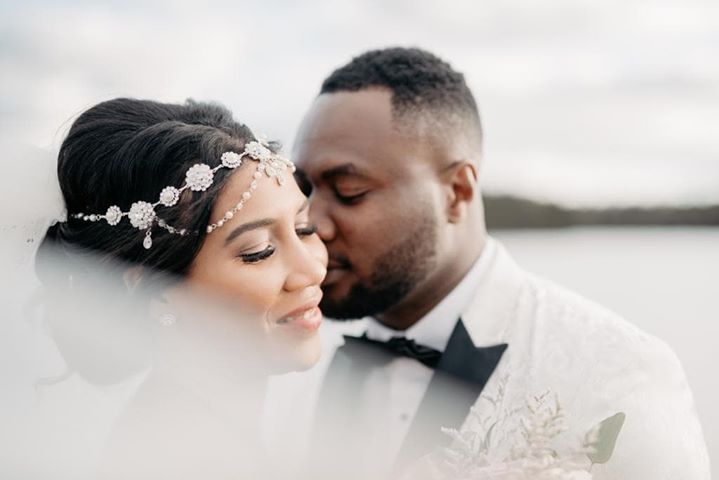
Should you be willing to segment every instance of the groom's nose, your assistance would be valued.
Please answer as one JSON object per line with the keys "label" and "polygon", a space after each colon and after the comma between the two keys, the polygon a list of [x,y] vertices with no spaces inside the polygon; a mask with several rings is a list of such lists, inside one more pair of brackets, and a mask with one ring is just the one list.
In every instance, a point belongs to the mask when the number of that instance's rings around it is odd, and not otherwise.
{"label": "groom's nose", "polygon": [[312,200],[310,207],[310,221],[317,226],[317,232],[321,240],[325,243],[331,242],[335,237],[337,233],[337,228],[328,210],[326,203],[319,198],[317,198]]}

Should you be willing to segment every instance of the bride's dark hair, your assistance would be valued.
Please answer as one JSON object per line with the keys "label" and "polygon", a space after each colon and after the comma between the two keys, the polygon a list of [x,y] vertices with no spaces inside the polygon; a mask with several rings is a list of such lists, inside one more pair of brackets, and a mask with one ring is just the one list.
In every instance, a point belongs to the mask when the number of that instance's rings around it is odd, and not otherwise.
{"label": "bride's dark hair", "polygon": [[[44,309],[51,334],[64,358],[69,372],[76,372],[91,383],[102,384],[115,382],[145,367],[151,356],[147,301],[160,295],[164,285],[185,275],[202,245],[214,202],[232,170],[221,169],[216,172],[212,186],[204,192],[183,191],[178,204],[172,207],[156,207],[157,214],[171,225],[192,233],[183,236],[173,234],[153,225],[153,244],[150,250],[143,248],[143,232],[133,227],[125,217],[116,227],[103,220],[92,222],[71,217],[49,227],[36,255],[36,270],[45,287]],[[73,124],[59,151],[57,169],[59,182],[68,213],[102,214],[113,204],[127,212],[133,201],[155,202],[164,186],[182,186],[188,168],[197,163],[217,166],[224,151],[242,152],[246,142],[256,140],[249,128],[235,121],[227,109],[217,104],[188,101],[181,105],[124,98],[99,103],[81,114]],[[128,288],[125,273],[135,271],[132,288]]]}
{"label": "bride's dark hair", "polygon": [[[113,204],[127,211],[132,203],[141,200],[154,202],[165,186],[182,186],[186,172],[194,163],[204,163],[214,167],[219,164],[221,153],[230,150],[241,152],[245,143],[255,139],[249,128],[235,121],[227,109],[215,103],[203,103],[190,100],[181,105],[125,98],[118,98],[98,104],[81,114],[73,124],[59,151],[57,171],[60,185],[68,212],[103,213]],[[104,221],[90,222],[71,217],[50,227],[38,253],[38,267],[41,274],[43,253],[49,250],[71,256],[87,252],[102,260],[112,260],[131,265],[142,265],[144,273],[158,272],[178,276],[186,273],[203,242],[213,203],[231,170],[221,169],[216,173],[213,185],[205,192],[184,191],[178,204],[169,208],[157,206],[157,213],[170,224],[194,233],[185,236],[173,235],[158,227],[153,226],[153,247],[148,250],[142,247],[143,234],[125,219],[113,227]]]}

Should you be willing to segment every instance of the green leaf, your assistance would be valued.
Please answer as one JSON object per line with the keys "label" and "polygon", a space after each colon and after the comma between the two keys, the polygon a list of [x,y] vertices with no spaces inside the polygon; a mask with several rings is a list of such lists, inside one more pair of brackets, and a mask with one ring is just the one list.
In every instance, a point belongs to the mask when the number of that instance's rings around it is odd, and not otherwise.
{"label": "green leaf", "polygon": [[594,451],[587,455],[593,464],[601,464],[609,461],[613,453],[617,439],[625,420],[625,413],[621,412],[607,418],[598,424],[595,428],[597,432],[596,440],[589,445]]}

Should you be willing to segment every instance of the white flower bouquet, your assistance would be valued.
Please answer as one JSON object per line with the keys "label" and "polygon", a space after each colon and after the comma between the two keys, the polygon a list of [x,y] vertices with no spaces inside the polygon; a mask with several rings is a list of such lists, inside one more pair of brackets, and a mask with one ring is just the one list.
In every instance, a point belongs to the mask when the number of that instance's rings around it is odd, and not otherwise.
{"label": "white flower bouquet", "polygon": [[[604,420],[587,432],[583,439],[573,448],[561,448],[556,445],[558,436],[567,430],[567,420],[558,397],[547,393],[530,398],[523,406],[483,417],[475,407],[471,410],[467,423],[473,426],[460,431],[453,429],[442,429],[453,440],[451,445],[427,457],[414,471],[412,477],[421,470],[421,476],[441,480],[592,480],[591,465],[608,462],[613,452],[617,437],[624,423],[625,415],[620,412]],[[489,396],[484,398],[495,406],[495,413],[499,406],[498,398]]]}

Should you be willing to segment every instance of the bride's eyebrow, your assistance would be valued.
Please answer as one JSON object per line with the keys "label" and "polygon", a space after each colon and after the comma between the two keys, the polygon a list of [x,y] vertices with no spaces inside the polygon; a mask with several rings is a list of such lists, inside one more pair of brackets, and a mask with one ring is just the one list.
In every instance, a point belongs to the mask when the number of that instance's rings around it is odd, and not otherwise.
{"label": "bride's eyebrow", "polygon": [[275,223],[275,220],[267,218],[245,223],[240,225],[231,231],[231,233],[226,237],[224,242],[225,246],[226,246],[235,239],[242,234],[252,230],[265,227],[270,226]]}
{"label": "bride's eyebrow", "polygon": [[[235,239],[242,234],[255,229],[271,226],[275,223],[274,219],[266,218],[242,224],[233,229],[229,235],[225,239],[224,244],[226,246]],[[306,210],[309,205],[309,199],[306,199],[296,213],[298,214]]]}

